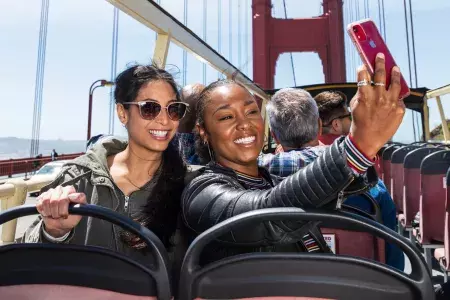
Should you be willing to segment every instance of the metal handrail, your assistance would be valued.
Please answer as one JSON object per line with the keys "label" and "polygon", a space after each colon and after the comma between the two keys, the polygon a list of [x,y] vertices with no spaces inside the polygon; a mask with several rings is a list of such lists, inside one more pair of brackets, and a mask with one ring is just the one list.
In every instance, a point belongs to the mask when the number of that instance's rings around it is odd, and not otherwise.
{"label": "metal handrail", "polygon": [[[45,186],[51,183],[55,179],[51,177],[47,177],[45,178],[36,178],[26,181],[20,178],[16,178],[8,180],[5,184],[0,185],[0,195],[1,211],[24,204],[26,199],[29,192],[33,192],[38,191]],[[17,220],[13,220],[2,225],[2,233],[0,243],[3,242],[3,244],[8,243],[14,242],[16,233]]]}

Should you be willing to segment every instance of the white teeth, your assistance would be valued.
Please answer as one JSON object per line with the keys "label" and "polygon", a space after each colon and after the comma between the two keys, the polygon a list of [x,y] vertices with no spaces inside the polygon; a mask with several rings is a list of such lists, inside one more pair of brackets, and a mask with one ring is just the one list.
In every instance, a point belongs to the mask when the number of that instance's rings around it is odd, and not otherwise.
{"label": "white teeth", "polygon": [[250,137],[241,138],[234,141],[235,143],[240,144],[248,144],[254,142],[256,138],[255,136],[248,136]]}
{"label": "white teeth", "polygon": [[149,132],[153,135],[157,136],[158,137],[165,137],[167,135],[169,131],[155,130],[150,130]]}

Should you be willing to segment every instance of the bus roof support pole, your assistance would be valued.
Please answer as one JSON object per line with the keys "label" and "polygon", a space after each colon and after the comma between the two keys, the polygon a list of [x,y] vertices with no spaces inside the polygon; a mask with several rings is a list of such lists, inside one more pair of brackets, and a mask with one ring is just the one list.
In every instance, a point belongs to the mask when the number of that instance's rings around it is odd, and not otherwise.
{"label": "bus roof support pole", "polygon": [[424,138],[424,142],[428,142],[430,139],[429,117],[429,111],[428,102],[426,97],[424,97],[423,108],[423,115],[422,113],[423,119],[423,126]]}
{"label": "bus roof support pole", "polygon": [[161,68],[164,68],[166,64],[171,37],[170,32],[168,34],[164,33],[158,33],[154,51],[153,61]]}

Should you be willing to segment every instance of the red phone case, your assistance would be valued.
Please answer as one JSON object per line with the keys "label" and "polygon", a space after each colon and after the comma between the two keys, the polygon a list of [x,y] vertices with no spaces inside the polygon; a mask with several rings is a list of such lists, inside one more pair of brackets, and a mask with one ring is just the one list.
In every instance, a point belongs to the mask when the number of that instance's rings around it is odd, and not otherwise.
{"label": "red phone case", "polygon": [[[385,55],[386,71],[386,88],[389,87],[391,80],[391,73],[392,69],[396,64],[394,59],[379,32],[374,22],[369,19],[365,19],[348,24],[347,31],[352,41],[356,47],[362,60],[372,75],[374,74],[374,70],[376,55],[381,52]],[[399,98],[402,99],[408,96],[410,92],[408,85],[403,76],[401,76],[401,89]]]}

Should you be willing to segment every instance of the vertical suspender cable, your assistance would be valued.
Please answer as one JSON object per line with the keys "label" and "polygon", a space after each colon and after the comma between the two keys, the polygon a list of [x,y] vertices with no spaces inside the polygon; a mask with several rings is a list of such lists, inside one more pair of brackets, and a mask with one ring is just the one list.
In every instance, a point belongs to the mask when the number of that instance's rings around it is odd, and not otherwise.
{"label": "vertical suspender cable", "polygon": [[241,55],[242,50],[241,45],[241,27],[242,29],[241,22],[241,6],[242,0],[240,1],[238,1],[238,12],[237,10],[238,16],[238,54],[238,69],[240,69],[242,65]]}
{"label": "vertical suspender cable", "polygon": [[[117,69],[118,43],[119,9],[116,7],[114,7],[113,16],[113,22],[112,43],[111,62],[111,66],[110,81],[114,82],[116,77]],[[109,134],[114,134],[114,130],[115,110],[113,91],[113,87],[110,88],[109,113]]]}
{"label": "vertical suspender cable", "polygon": [[383,26],[384,40],[387,41],[386,29],[385,20],[385,11],[384,0],[381,0],[382,6],[382,12],[383,22]]}
{"label": "vertical suspender cable", "polygon": [[30,157],[36,156],[39,152],[40,121],[41,119],[42,97],[43,87],[44,72],[45,62],[45,53],[48,22],[49,0],[42,0],[41,9],[41,13],[40,28],[39,37],[38,52],[37,65],[35,85],[35,99],[34,103],[32,136],[31,140],[30,151]]}
{"label": "vertical suspender cable", "polygon": [[[221,55],[222,53],[222,13],[222,9],[221,11],[222,5],[222,1],[220,0],[218,0],[218,40],[218,51]],[[218,71],[218,78],[220,79],[222,78],[222,74],[221,71]]]}
{"label": "vertical suspender cable", "polygon": [[245,44],[245,56],[246,60],[245,67],[245,72],[248,77],[248,71],[249,65],[248,61],[250,60],[249,53],[249,40],[248,38],[250,34],[249,32],[249,28],[248,24],[250,19],[251,21],[251,18],[249,18],[249,9],[250,3],[246,0],[245,5],[245,16],[244,21],[245,19],[245,36],[244,34],[245,40],[244,38]]}
{"label": "vertical suspender cable", "polygon": [[38,46],[38,50],[35,80],[35,90],[33,114],[32,128],[32,132],[30,144],[30,157],[34,157],[35,155],[35,149],[34,151],[35,146],[36,124],[37,110],[38,100],[39,83],[38,85],[39,80],[40,68],[40,63],[42,47],[41,44],[43,28],[43,24],[45,9],[44,10],[45,4],[45,0],[42,0],[41,7],[40,26],[39,33]]}
{"label": "vertical suspender cable", "polygon": [[39,150],[40,137],[41,115],[43,99],[43,94],[44,72],[45,68],[46,48],[47,34],[48,24],[49,2],[49,0],[47,0],[46,3],[45,24],[44,22],[44,34],[42,44],[43,42],[43,47],[41,63],[41,70],[40,91],[39,99],[38,112],[37,124],[36,139],[36,147],[35,145],[36,154],[38,154]]}
{"label": "vertical suspender cable", "polygon": [[233,63],[232,59],[233,59],[233,47],[232,36],[233,38],[232,31],[233,33],[232,26],[232,4],[233,0],[229,0],[229,60],[231,64]]}
{"label": "vertical suspender cable", "polygon": [[[409,83],[411,86],[412,82],[412,76],[411,63],[410,52],[409,33],[407,11],[406,0],[403,0],[404,8],[405,28],[406,32],[407,52],[408,61],[409,79]],[[416,136],[416,128],[415,123],[414,112],[411,113],[412,120],[414,139],[414,141],[417,141]]]}
{"label": "vertical suspender cable", "polygon": [[379,25],[379,29],[381,34],[383,35],[382,24],[382,19],[381,4],[380,0],[378,0],[378,11]]}
{"label": "vertical suspender cable", "polygon": [[[182,67],[183,71],[183,76],[182,80],[183,86],[186,86],[187,78],[187,52],[184,48],[183,51],[183,65]],[[188,0],[184,0],[184,22],[183,22],[186,27],[188,27]]]}
{"label": "vertical suspender cable", "polygon": [[[156,42],[158,35],[157,31],[156,33],[155,31],[155,42]],[[156,1],[159,6],[161,5],[161,0],[158,0]]]}
{"label": "vertical suspender cable", "polygon": [[[207,16],[207,0],[203,0],[203,39],[207,44],[207,30],[206,26]],[[206,85],[206,65],[207,64],[203,63],[203,84]]]}
{"label": "vertical suspender cable", "polygon": [[[410,14],[411,30],[412,50],[413,58],[414,78],[415,83],[414,86],[416,89],[418,86],[417,65],[416,62],[415,43],[414,25],[414,21],[412,11],[412,7],[411,0],[409,0],[409,10]],[[419,118],[418,113],[414,113],[415,117],[416,125],[419,130],[419,124]],[[420,137],[419,131],[417,141],[418,139],[419,141]],[[423,136],[425,136],[423,132],[422,131]]]}
{"label": "vertical suspender cable", "polygon": [[[294,86],[297,86],[295,71],[294,65],[293,56],[292,52],[290,52],[290,58],[292,70],[293,74]],[[286,20],[287,18],[287,13],[286,4],[285,0],[283,0],[284,16]]]}

